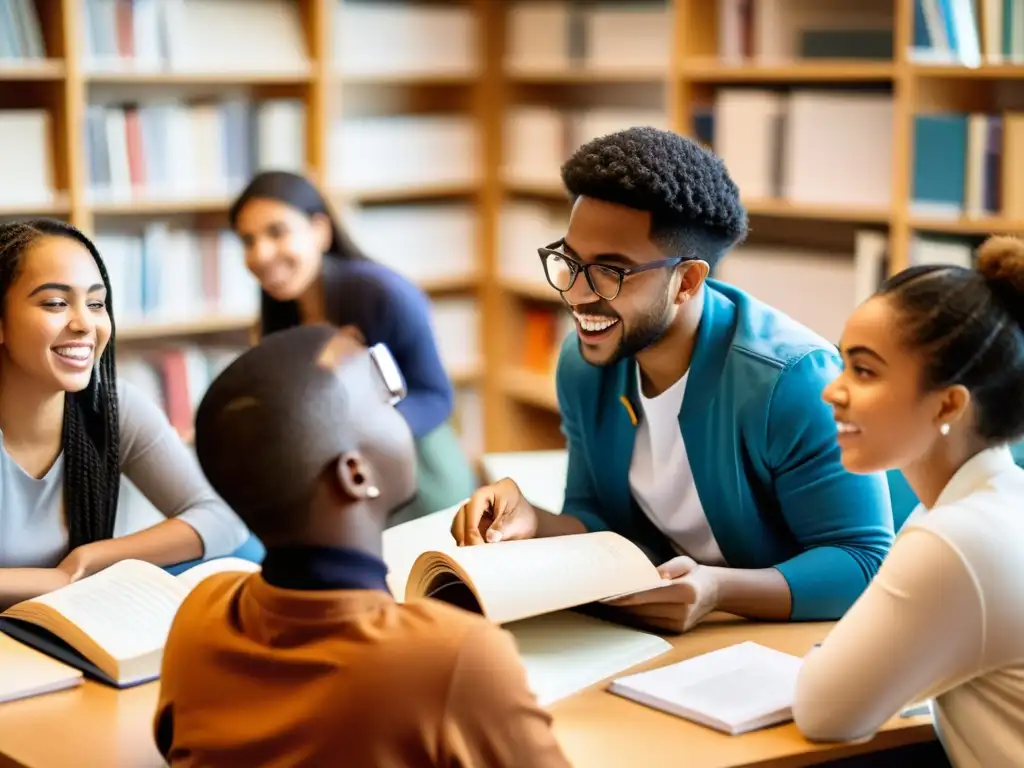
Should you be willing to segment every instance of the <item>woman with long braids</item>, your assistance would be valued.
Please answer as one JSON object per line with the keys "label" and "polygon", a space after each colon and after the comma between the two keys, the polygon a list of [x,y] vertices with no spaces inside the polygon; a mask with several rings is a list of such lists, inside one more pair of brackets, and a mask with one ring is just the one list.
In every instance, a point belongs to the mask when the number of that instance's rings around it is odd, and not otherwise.
{"label": "woman with long braids", "polygon": [[[0,607],[46,593],[126,558],[137,558],[161,565],[230,554],[249,537],[246,527],[209,487],[196,462],[157,405],[127,382],[117,381],[110,283],[97,249],[84,234],[64,222],[44,219],[0,225]],[[168,520],[141,530],[119,509],[119,489],[123,472]]]}
{"label": "woman with long braids", "polygon": [[273,171],[258,174],[241,193],[229,212],[230,223],[244,244],[247,267],[262,285],[262,334],[267,334],[301,324],[325,322],[351,330],[356,338],[366,344],[385,343],[392,352],[407,384],[408,396],[397,406],[417,440],[418,478],[417,498],[391,519],[392,525],[460,503],[475,490],[477,480],[449,422],[454,407],[454,389],[444,369],[432,330],[429,298],[405,277],[367,257],[339,224],[322,195],[308,179],[293,173]]}

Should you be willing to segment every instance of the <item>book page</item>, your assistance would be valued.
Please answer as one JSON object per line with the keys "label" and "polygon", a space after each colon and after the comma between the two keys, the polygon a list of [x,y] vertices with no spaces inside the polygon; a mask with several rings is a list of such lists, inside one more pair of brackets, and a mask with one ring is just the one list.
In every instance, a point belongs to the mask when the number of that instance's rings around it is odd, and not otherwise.
{"label": "book page", "polygon": [[10,701],[72,687],[81,684],[84,678],[82,672],[50,657],[3,634],[0,634],[0,702]]}
{"label": "book page", "polygon": [[261,571],[261,566],[253,562],[239,558],[231,557],[222,557],[200,563],[184,571],[176,576],[177,580],[190,591],[203,580],[212,575],[224,572],[244,572],[251,573]]}
{"label": "book page", "polygon": [[447,559],[466,575],[479,599],[485,615],[495,623],[505,623],[598,601],[609,596],[656,586],[662,581],[656,568],[642,551],[624,537],[608,531],[591,533],[454,548],[448,553],[423,555],[413,566],[406,591],[408,595],[424,596],[438,573],[438,563]]}
{"label": "book page", "polygon": [[458,547],[450,531],[452,522],[461,504],[427,515],[384,530],[382,544],[382,558],[388,567],[387,583],[395,599],[401,603],[404,599],[406,586],[413,564],[420,555],[427,551],[454,552]]}
{"label": "book page", "polygon": [[503,627],[513,635],[531,687],[541,706],[546,707],[623,671],[654,658],[670,650],[672,646],[668,641],[655,635],[615,625],[571,611],[561,611],[507,624]]}
{"label": "book page", "polygon": [[[18,605],[48,605],[71,623],[76,625],[115,659],[128,659],[161,649],[165,642],[172,620],[187,591],[177,578],[156,565],[136,560],[123,560],[89,577],[47,594]],[[18,619],[17,605],[5,613]]]}

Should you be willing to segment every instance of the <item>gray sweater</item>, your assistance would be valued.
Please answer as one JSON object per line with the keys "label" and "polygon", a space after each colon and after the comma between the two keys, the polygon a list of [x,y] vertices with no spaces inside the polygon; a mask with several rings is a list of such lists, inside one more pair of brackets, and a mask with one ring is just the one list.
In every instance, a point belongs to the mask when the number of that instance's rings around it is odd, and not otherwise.
{"label": "gray sweater", "polygon": [[[161,409],[129,381],[118,379],[121,474],[150,504],[140,504],[128,483],[123,483],[115,523],[114,537],[122,536],[148,527],[164,518],[176,517],[192,526],[203,541],[205,558],[227,555],[239,547],[249,535],[245,526],[209,486],[194,456],[171,426]],[[57,565],[67,552],[68,536],[63,503],[64,455],[60,455],[44,477],[37,479],[26,473],[7,453],[0,432],[0,567],[52,567]]]}

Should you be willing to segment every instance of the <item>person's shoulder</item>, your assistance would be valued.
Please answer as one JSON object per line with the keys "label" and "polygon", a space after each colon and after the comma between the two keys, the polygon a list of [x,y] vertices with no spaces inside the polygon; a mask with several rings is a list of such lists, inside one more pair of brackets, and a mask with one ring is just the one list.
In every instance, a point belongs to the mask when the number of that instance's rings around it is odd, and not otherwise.
{"label": "person's shoulder", "polygon": [[325,270],[325,276],[336,285],[331,288],[343,288],[349,293],[357,293],[362,296],[374,296],[378,297],[403,296],[425,297],[425,292],[411,280],[396,270],[384,264],[370,260],[347,260],[328,257],[330,268]]}
{"label": "person's shoulder", "polygon": [[837,347],[819,334],[794,319],[781,310],[766,303],[735,287],[714,281],[707,282],[713,296],[723,298],[735,308],[734,330],[729,356],[742,361],[743,365],[764,369],[781,375],[809,358],[836,363],[839,359]]}
{"label": "person's shoulder", "polygon": [[256,577],[251,572],[227,572],[215,573],[201,580],[189,593],[182,602],[177,612],[173,628],[178,635],[202,634],[209,630],[211,624],[228,615],[232,604],[248,579]]}

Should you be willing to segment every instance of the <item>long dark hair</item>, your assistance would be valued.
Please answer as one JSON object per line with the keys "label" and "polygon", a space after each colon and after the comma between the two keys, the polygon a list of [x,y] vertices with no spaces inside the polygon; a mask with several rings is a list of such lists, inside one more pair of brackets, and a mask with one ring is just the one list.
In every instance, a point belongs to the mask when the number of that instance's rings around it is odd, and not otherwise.
{"label": "long dark hair", "polygon": [[105,266],[94,244],[79,230],[63,222],[50,219],[38,219],[0,225],[0,315],[5,309],[7,292],[18,275],[25,255],[29,249],[45,237],[64,237],[82,244],[93,257],[107,292],[106,304],[111,326],[111,336],[83,392],[66,392],[61,442],[64,455],[64,476],[63,497],[71,549],[93,541],[112,538],[120,488],[119,423],[115,357],[115,334],[111,287]]}
{"label": "long dark hair", "polygon": [[[341,225],[326,200],[314,184],[302,175],[284,171],[266,171],[256,175],[229,208],[229,220],[232,230],[236,228],[237,218],[247,202],[254,198],[271,199],[285,204],[302,212],[307,216],[322,215],[328,219],[331,229],[331,243],[325,256],[345,260],[369,260],[368,256],[360,249],[350,235]],[[278,301],[261,290],[261,331],[263,335],[301,324],[298,305],[296,301]]]}

